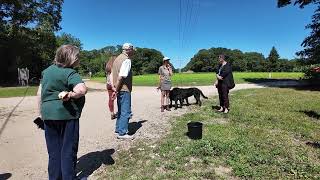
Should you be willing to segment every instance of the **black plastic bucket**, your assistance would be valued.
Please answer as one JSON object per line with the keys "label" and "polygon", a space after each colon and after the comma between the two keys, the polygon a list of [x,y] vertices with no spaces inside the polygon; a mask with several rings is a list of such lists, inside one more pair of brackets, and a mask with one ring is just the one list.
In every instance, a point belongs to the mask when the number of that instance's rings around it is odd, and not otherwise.
{"label": "black plastic bucket", "polygon": [[190,122],[186,125],[188,126],[188,130],[187,134],[190,139],[202,139],[202,130],[203,124],[200,122]]}

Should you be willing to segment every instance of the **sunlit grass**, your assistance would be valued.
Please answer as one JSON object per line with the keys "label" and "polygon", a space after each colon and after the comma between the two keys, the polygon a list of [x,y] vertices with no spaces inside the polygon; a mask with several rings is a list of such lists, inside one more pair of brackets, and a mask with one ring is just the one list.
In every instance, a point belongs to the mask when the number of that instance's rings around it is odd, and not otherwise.
{"label": "sunlit grass", "polygon": [[[267,88],[269,89],[258,89],[242,90],[231,94],[231,112],[227,115],[221,114],[212,110],[211,105],[215,105],[216,97],[204,103],[203,107],[176,119],[173,123],[171,133],[158,142],[150,144],[146,142],[139,143],[134,147],[117,155],[114,165],[105,167],[100,175],[100,179],[230,179],[237,177],[244,179],[320,179],[320,149],[306,145],[306,142],[313,142],[320,141],[320,112],[319,107],[320,91],[305,91],[290,89]],[[199,140],[190,140],[185,134],[187,130],[186,124],[190,121],[200,121],[204,124],[203,139]],[[220,168],[226,170],[221,172]]]}
{"label": "sunlit grass", "polygon": [[[207,85],[211,85],[213,82],[215,78],[215,74],[213,73],[176,73],[172,78],[173,86],[188,86]],[[242,83],[249,82],[249,80],[269,79],[269,73],[263,72],[234,72],[234,78],[236,83]],[[136,86],[157,86],[159,81],[159,78],[157,74],[147,74],[149,75],[144,75],[134,76],[133,79],[133,85]],[[289,72],[281,72],[277,73],[271,73],[271,78],[274,79],[298,79],[303,77],[303,73]],[[92,80],[103,83],[105,83],[105,77],[93,77]]]}
{"label": "sunlit grass", "polygon": [[37,92],[38,86],[30,86],[28,87],[4,87],[0,88],[0,98],[12,97],[29,96],[35,96]]}

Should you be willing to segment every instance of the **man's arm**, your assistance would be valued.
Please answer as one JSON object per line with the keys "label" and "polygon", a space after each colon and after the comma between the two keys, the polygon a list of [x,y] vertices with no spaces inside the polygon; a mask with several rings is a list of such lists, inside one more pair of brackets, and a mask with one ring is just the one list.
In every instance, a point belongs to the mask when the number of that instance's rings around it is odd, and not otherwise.
{"label": "man's arm", "polygon": [[117,80],[117,82],[115,86],[117,92],[119,92],[122,86],[123,80],[125,78],[128,76],[131,69],[131,61],[130,59],[126,59],[122,64],[120,69],[119,76]]}
{"label": "man's arm", "polygon": [[119,92],[122,86],[123,78],[124,77],[119,76],[119,78],[117,80],[116,87],[115,85],[116,92]]}

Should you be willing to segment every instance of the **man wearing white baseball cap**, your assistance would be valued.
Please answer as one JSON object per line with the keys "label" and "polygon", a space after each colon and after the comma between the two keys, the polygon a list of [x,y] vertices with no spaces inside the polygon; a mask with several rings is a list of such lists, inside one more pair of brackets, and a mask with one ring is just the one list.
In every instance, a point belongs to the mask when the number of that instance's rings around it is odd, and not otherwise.
{"label": "man wearing white baseball cap", "polygon": [[169,62],[170,58],[166,57],[164,57],[163,60],[163,65],[159,67],[159,72],[158,70],[159,78],[159,84],[158,89],[161,89],[161,112],[164,112],[164,108],[165,109],[168,111],[170,111],[169,104],[169,95],[172,84],[171,83],[171,77],[173,74],[172,68]]}
{"label": "man wearing white baseball cap", "polygon": [[113,79],[113,83],[116,90],[113,94],[113,98],[117,97],[118,112],[115,133],[119,134],[117,136],[118,139],[133,139],[134,137],[128,134],[128,126],[129,120],[131,116],[131,102],[132,80],[131,57],[133,56],[134,50],[132,43],[124,43],[122,47],[122,52],[115,60],[112,67]]}

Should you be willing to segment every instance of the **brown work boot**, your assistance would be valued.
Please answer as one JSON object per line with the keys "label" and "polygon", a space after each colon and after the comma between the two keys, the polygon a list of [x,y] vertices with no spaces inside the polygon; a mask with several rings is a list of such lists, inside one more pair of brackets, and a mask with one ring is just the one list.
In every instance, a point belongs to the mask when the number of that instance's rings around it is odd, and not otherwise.
{"label": "brown work boot", "polygon": [[161,112],[164,112],[164,106],[161,106]]}
{"label": "brown work boot", "polygon": [[171,111],[171,108],[170,110],[169,105],[166,105],[165,108],[167,111]]}

